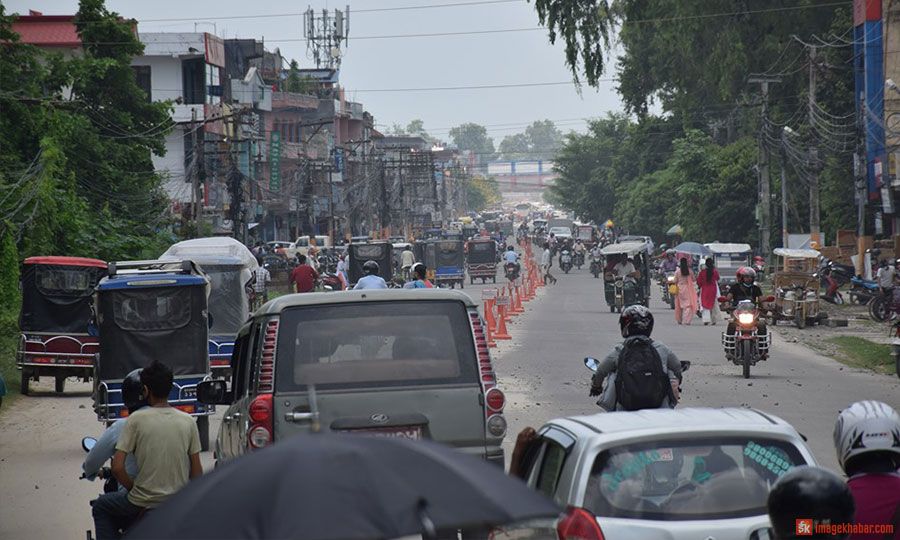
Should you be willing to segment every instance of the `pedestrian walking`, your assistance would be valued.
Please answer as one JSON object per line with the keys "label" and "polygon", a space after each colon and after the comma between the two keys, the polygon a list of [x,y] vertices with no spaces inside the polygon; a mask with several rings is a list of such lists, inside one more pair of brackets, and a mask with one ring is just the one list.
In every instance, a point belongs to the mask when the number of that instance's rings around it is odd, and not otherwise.
{"label": "pedestrian walking", "polygon": [[266,264],[260,264],[254,271],[254,278],[253,289],[255,294],[254,303],[254,308],[258,307],[268,301],[268,285],[271,281],[271,275]]}
{"label": "pedestrian walking", "polygon": [[690,268],[687,258],[681,257],[679,264],[679,270],[676,274],[676,284],[678,291],[675,298],[675,316],[676,322],[680,325],[690,325],[695,313],[698,309],[697,300],[696,280],[693,273]]}
{"label": "pedestrian walking", "polygon": [[544,242],[543,251],[541,259],[541,263],[543,283],[546,285],[548,281],[555,284],[557,280],[550,272],[550,269],[552,265],[552,248],[550,242]]}
{"label": "pedestrian walking", "polygon": [[318,272],[313,268],[307,264],[307,257],[302,254],[298,256],[298,266],[294,268],[291,274],[291,280],[296,293],[306,293],[314,291],[316,283],[319,278]]}
{"label": "pedestrian walking", "polygon": [[698,282],[700,289],[700,300],[702,320],[704,325],[715,325],[716,321],[715,312],[719,290],[718,289],[719,274],[716,270],[713,257],[706,258],[705,268],[700,271]]}
{"label": "pedestrian walking", "polygon": [[338,257],[338,261],[336,265],[336,272],[342,283],[342,290],[346,290],[349,283],[348,270],[348,263],[345,253],[340,253]]}

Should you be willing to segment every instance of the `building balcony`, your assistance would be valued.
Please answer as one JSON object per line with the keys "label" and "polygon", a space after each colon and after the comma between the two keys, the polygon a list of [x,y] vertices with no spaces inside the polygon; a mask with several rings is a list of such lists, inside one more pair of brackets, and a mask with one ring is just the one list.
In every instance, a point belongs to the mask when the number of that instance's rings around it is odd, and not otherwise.
{"label": "building balcony", "polygon": [[275,110],[292,108],[299,109],[309,109],[314,110],[318,108],[319,104],[319,100],[314,96],[288,92],[273,92],[272,97],[272,109]]}

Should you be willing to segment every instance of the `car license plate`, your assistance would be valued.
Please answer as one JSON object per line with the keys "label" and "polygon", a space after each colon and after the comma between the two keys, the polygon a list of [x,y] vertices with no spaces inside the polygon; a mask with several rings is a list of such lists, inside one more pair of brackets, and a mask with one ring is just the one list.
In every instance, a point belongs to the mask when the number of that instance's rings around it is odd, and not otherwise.
{"label": "car license plate", "polygon": [[417,426],[405,426],[407,427],[362,429],[345,430],[345,432],[379,437],[396,438],[404,438],[414,440],[419,440],[423,437],[421,427]]}

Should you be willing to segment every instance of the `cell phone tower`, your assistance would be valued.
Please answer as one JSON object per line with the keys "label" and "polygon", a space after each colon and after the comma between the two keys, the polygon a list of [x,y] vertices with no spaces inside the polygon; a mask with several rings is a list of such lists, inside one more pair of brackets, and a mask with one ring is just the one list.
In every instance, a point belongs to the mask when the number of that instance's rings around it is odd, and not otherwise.
{"label": "cell phone tower", "polygon": [[349,35],[349,6],[346,6],[343,12],[337,9],[331,14],[327,9],[323,9],[319,15],[311,6],[304,14],[303,34],[307,42],[308,53],[315,62],[317,68],[338,69],[341,63],[342,53],[341,46],[347,44]]}

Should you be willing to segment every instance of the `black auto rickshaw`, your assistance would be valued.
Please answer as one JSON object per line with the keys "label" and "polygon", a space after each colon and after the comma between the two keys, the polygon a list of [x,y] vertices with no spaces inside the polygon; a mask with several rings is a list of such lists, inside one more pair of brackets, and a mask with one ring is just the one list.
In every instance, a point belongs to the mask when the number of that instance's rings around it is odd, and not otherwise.
{"label": "black auto rickshaw", "polygon": [[17,368],[21,370],[21,394],[28,395],[30,381],[36,381],[42,376],[55,377],[55,392],[63,392],[67,377],[78,377],[87,383],[93,375],[95,354],[98,350],[98,338],[90,333],[92,296],[99,281],[107,272],[107,263],[101,260],[75,257],[30,257],[24,261],[21,272],[22,304],[19,321],[21,334],[16,356]]}
{"label": "black auto rickshaw", "polygon": [[349,266],[348,270],[350,286],[354,286],[365,274],[363,270],[363,266],[366,262],[371,260],[377,262],[379,266],[379,274],[386,282],[391,283],[393,279],[393,251],[392,244],[387,242],[369,242],[371,243],[351,244],[348,246],[349,256]]}
{"label": "black auto rickshaw", "polygon": [[475,238],[466,243],[466,270],[469,276],[470,282],[473,285],[476,278],[480,278],[484,284],[487,279],[491,279],[492,283],[496,283],[497,261],[497,243],[488,238]]}
{"label": "black auto rickshaw", "polygon": [[449,285],[452,289],[458,284],[460,288],[464,288],[465,273],[465,250],[464,243],[460,240],[439,240],[434,242],[434,253],[435,285]]}
{"label": "black auto rickshaw", "polygon": [[122,382],[131,371],[145,367],[157,358],[173,370],[174,384],[169,396],[170,405],[196,418],[203,451],[209,448],[209,416],[215,413],[215,407],[197,401],[197,384],[211,378],[208,343],[210,320],[208,306],[210,283],[205,274],[192,261],[167,261],[110,262],[109,275],[98,283],[95,304],[95,316],[99,327],[100,345],[94,372],[94,409],[98,420],[108,424],[129,414],[122,395]]}
{"label": "black auto rickshaw", "polygon": [[[647,261],[647,244],[643,242],[628,242],[624,243],[610,244],[600,250],[604,260],[604,286],[605,298],[611,312],[621,312],[626,306],[638,304],[648,306],[650,295],[650,280]],[[633,261],[635,270],[639,273],[638,277],[617,276],[615,270],[617,264],[629,258]]]}

